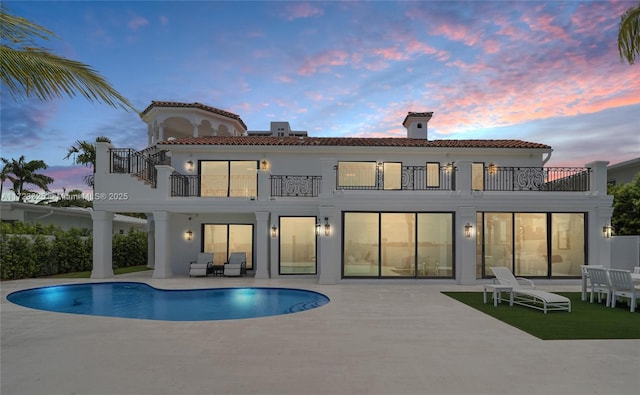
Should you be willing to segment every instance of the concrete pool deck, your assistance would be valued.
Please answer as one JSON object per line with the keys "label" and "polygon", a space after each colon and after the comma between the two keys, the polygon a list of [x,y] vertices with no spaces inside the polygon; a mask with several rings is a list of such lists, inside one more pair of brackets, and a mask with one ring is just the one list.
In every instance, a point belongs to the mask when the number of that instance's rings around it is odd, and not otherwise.
{"label": "concrete pool deck", "polygon": [[[445,291],[481,290],[482,286],[407,283],[318,285],[315,279],[191,278],[151,279],[151,271],[117,276],[114,281],[142,281],[159,288],[172,289],[245,286],[292,287],[322,292],[332,300],[329,304],[320,308],[289,315],[226,321],[170,322],[62,314],[30,309],[6,301],[7,293],[26,288],[93,281],[85,279],[33,279],[3,282],[0,320],[1,336],[0,393],[4,395],[75,394],[368,394],[510,394],[637,394],[640,390],[640,340],[594,340],[542,341],[439,293]],[[579,291],[577,283],[568,285],[539,286],[539,289]]]}

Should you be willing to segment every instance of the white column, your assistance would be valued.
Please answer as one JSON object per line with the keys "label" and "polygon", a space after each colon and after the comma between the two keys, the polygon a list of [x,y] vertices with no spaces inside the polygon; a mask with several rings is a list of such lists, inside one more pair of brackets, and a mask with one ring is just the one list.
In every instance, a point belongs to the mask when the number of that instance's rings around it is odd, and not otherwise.
{"label": "white column", "polygon": [[320,189],[320,198],[333,198],[333,194],[336,187],[336,169],[333,168],[338,164],[335,158],[321,158],[321,171],[322,179]]}
{"label": "white column", "polygon": [[257,195],[258,193],[257,200],[260,201],[268,201],[270,198],[271,189],[270,180],[270,174],[271,174],[270,170],[264,170],[260,169],[257,173],[258,173],[258,188]]}
{"label": "white column", "polygon": [[268,245],[270,235],[269,212],[256,212],[256,234],[255,257],[254,265],[255,277],[261,279],[269,278],[269,271],[270,257]]}
{"label": "white column", "polygon": [[147,125],[148,142],[147,146],[151,146],[154,142],[153,141],[153,132],[152,125],[150,124]]}
{"label": "white column", "polygon": [[591,169],[590,180],[590,192],[595,195],[607,195],[607,169],[608,161],[595,161],[586,164],[585,168],[586,167]]}
{"label": "white column", "polygon": [[158,141],[163,141],[164,139],[164,125],[163,123],[159,123],[158,128]]}
{"label": "white column", "polygon": [[[336,212],[335,207],[321,206],[319,212],[319,219],[321,224],[321,230],[317,238],[319,244],[318,251],[317,261],[319,273],[319,284],[337,284],[341,275],[341,264],[342,260],[340,255],[342,250],[340,243],[342,239],[340,219],[339,212]],[[327,236],[324,230],[325,218],[326,216],[331,227],[331,233]]]}
{"label": "white column", "polygon": [[456,192],[459,194],[465,193],[466,195],[471,193],[472,178],[471,161],[458,161],[455,163],[456,171],[455,176]]}
{"label": "white column", "polygon": [[171,250],[170,246],[171,242],[170,231],[170,213],[162,211],[163,212],[155,212],[154,210],[153,214],[155,226],[155,268],[153,274],[153,278],[171,278],[173,275],[171,264]]}
{"label": "white column", "polygon": [[149,268],[155,268],[155,224],[153,221],[153,214],[149,213],[147,215],[147,251],[148,255],[147,266]]}
{"label": "white column", "polygon": [[112,226],[114,213],[105,211],[92,211],[91,215],[93,223],[93,268],[91,274],[91,278],[98,279],[114,278],[112,259]]}
{"label": "white column", "polygon": [[191,122],[191,124],[193,128],[192,136],[195,137],[199,137],[199,127],[200,123],[195,122]]}
{"label": "white column", "polygon": [[165,165],[156,165],[155,167],[157,171],[157,181],[156,190],[163,195],[160,195],[165,199],[171,197],[171,175],[175,170],[173,167]]}
{"label": "white column", "polygon": [[[477,232],[476,225],[476,207],[460,207],[457,212],[454,231],[456,250],[456,274],[459,284],[476,284],[476,236]],[[472,226],[470,238],[465,236],[465,227],[468,223]]]}

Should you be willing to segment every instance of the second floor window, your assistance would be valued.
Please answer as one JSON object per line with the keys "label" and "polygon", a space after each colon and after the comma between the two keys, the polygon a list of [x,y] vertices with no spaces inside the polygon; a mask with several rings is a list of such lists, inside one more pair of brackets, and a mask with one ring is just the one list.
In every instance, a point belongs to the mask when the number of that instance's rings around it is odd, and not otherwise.
{"label": "second floor window", "polygon": [[376,188],[376,177],[377,175],[376,170],[377,166],[376,162],[339,162],[338,167],[338,188],[345,187],[361,187]]}
{"label": "second floor window", "polygon": [[201,196],[220,197],[250,197],[257,196],[257,161],[200,161],[201,187]]}

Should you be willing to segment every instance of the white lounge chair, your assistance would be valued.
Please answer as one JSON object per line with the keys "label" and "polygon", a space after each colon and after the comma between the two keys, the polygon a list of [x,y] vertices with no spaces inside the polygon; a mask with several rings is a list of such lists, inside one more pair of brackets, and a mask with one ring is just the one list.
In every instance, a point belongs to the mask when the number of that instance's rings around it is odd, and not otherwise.
{"label": "white lounge chair", "polygon": [[229,257],[228,262],[224,264],[224,276],[241,276],[246,274],[246,252],[233,252]]}
{"label": "white lounge chair", "polygon": [[190,264],[189,276],[206,276],[209,274],[213,273],[213,261],[214,253],[200,252],[198,256],[196,261],[191,261]]}
{"label": "white lounge chair", "polygon": [[611,295],[611,285],[610,281],[609,276],[605,268],[587,267],[588,274],[591,285],[591,290],[590,303],[594,303],[594,296],[597,292],[598,298],[598,303],[601,303],[603,293],[606,296],[606,301],[605,305],[608,307],[610,305]]}
{"label": "white lounge chair", "polygon": [[521,277],[515,277],[509,268],[505,267],[490,267],[500,285],[511,287],[510,298],[510,306],[516,304],[544,311],[545,315],[549,311],[554,310],[571,311],[571,301],[566,297],[553,293],[545,291],[535,290],[535,285],[531,280]]}
{"label": "white lounge chair", "polygon": [[635,312],[637,301],[640,297],[640,288],[635,287],[631,275],[630,271],[624,270],[610,269],[609,273],[612,289],[612,296],[611,307],[615,308],[616,301],[616,297],[629,298],[630,312]]}
{"label": "white lounge chair", "polygon": [[582,275],[581,281],[581,300],[586,302],[587,298],[587,292],[589,285],[590,287],[589,277],[587,269],[588,267],[595,268],[603,268],[603,266],[601,265],[582,265],[580,266],[581,270],[581,277]]}
{"label": "white lounge chair", "polygon": [[640,274],[640,266],[635,266],[633,269],[633,273],[636,274]]}

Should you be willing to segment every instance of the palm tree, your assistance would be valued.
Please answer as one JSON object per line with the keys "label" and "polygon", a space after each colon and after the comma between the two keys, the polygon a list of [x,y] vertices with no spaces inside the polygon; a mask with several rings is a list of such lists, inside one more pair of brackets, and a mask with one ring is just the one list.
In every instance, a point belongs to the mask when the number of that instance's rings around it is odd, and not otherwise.
{"label": "palm tree", "polygon": [[634,64],[636,57],[640,55],[640,2],[637,6],[629,8],[621,17],[618,36],[618,48],[621,60],[627,62],[631,65]]}
{"label": "palm tree", "polygon": [[103,102],[115,108],[119,107],[127,111],[132,110],[137,112],[131,103],[114,89],[107,81],[88,65],[52,54],[46,49],[35,45],[35,39],[49,40],[56,37],[51,31],[26,19],[8,14],[3,6],[0,6],[0,81],[11,94],[15,98],[35,97],[44,101],[65,96],[72,97],[78,93],[90,101]]}
{"label": "palm tree", "polygon": [[[93,188],[96,168],[96,145],[85,140],[77,140],[68,150],[67,154],[63,159],[69,159],[72,155],[74,164],[89,166],[93,169],[92,174],[83,177],[83,179],[87,185]],[[104,142],[111,143],[111,141],[108,137],[102,136],[96,137],[96,142]]]}
{"label": "palm tree", "polygon": [[19,202],[23,202],[25,197],[30,194],[34,194],[35,192],[25,189],[25,184],[32,184],[42,189],[47,192],[49,192],[48,185],[55,181],[51,177],[41,174],[35,173],[39,170],[43,170],[49,168],[43,160],[31,160],[28,163],[23,155],[17,160],[12,158],[10,162],[6,160],[5,168],[9,167],[6,176],[12,183],[14,187],[10,189],[17,195]]}
{"label": "palm tree", "polygon": [[0,160],[3,164],[2,170],[0,170],[0,202],[2,199],[3,195],[2,193],[5,180],[8,178],[8,175],[11,171],[11,164],[8,160],[4,158],[0,158]]}

